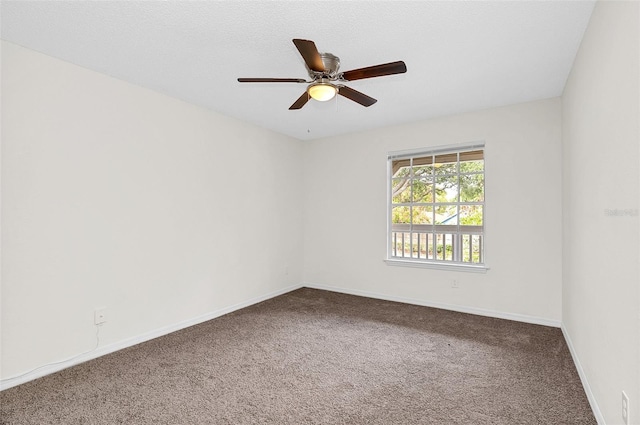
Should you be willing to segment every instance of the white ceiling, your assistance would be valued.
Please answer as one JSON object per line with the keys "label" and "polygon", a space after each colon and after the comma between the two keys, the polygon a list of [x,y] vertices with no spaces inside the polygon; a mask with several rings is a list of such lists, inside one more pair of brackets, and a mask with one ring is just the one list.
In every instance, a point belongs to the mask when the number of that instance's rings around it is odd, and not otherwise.
{"label": "white ceiling", "polygon": [[[258,1],[102,1],[3,1],[1,5],[3,39],[78,65],[298,138],[308,140],[439,116],[557,96],[561,94],[595,2],[591,1]],[[407,64],[408,73],[351,82],[347,85],[379,100],[368,109],[343,97],[324,103],[311,101],[299,112],[287,109],[305,90],[306,85],[293,83],[238,84],[236,77],[308,78],[303,61],[292,42],[293,38],[313,39],[321,52],[329,52],[341,58],[341,71],[400,60]]]}

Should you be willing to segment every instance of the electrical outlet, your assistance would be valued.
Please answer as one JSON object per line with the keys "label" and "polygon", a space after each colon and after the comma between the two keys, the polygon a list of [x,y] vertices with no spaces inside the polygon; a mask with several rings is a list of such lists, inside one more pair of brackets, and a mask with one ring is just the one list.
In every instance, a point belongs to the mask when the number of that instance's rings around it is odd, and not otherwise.
{"label": "electrical outlet", "polygon": [[625,392],[623,390],[622,392],[622,418],[624,422],[622,423],[625,425],[630,425],[630,412],[629,399]]}
{"label": "electrical outlet", "polygon": [[457,279],[453,279],[451,285],[452,288],[459,288],[459,281]]}
{"label": "electrical outlet", "polygon": [[94,312],[94,323],[95,325],[99,325],[106,322],[107,321],[106,308],[99,308],[101,309],[96,309]]}

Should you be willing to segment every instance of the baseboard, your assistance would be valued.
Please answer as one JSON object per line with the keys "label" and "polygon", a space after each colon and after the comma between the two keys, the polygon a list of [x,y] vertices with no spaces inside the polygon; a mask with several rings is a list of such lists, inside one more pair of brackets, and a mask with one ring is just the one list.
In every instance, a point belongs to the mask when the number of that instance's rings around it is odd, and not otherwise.
{"label": "baseboard", "polygon": [[409,304],[424,306],[465,313],[516,321],[559,328],[562,326],[560,321],[532,316],[490,310],[443,303],[433,302],[404,297],[401,297],[367,291],[352,289],[348,289],[306,282],[302,285],[305,287],[366,297]]}
{"label": "baseboard", "polygon": [[583,368],[582,367],[570,337],[564,325],[562,325],[561,329],[579,376],[594,415],[599,425],[606,425],[604,418],[593,393]]}
{"label": "baseboard", "polygon": [[24,374],[11,378],[7,378],[0,381],[0,391],[25,383],[82,363],[159,337],[224,315],[232,312],[295,290],[301,288],[303,285],[294,285],[282,289],[249,299],[231,306],[220,309],[177,323],[167,326],[130,338],[107,345],[98,347],[96,349],[89,352],[77,355],[70,359],[45,365]]}

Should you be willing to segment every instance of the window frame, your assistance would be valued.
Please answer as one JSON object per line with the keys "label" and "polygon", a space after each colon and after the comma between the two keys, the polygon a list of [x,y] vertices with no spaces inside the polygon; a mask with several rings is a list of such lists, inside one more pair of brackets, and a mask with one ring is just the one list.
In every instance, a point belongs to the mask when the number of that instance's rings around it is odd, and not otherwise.
{"label": "window frame", "polygon": [[[439,269],[444,270],[453,270],[484,273],[488,270],[487,262],[486,247],[484,240],[486,233],[486,150],[484,141],[477,142],[429,147],[399,151],[387,152],[387,210],[386,257],[385,261],[388,265],[397,266]],[[481,236],[483,240],[481,249],[482,263],[455,261],[443,259],[435,259],[393,256],[392,240],[393,241],[392,217],[394,205],[393,200],[393,162],[397,160],[452,154],[457,155],[456,175],[460,176],[460,158],[457,154],[482,149],[484,162],[482,175],[485,182],[483,189],[483,201],[481,202],[483,213]],[[462,202],[459,196],[455,203],[458,214],[460,205],[469,204],[466,202]],[[455,235],[461,235],[459,223]],[[430,225],[435,231],[438,224],[434,223]],[[431,199],[433,205],[440,204]],[[415,203],[412,198],[411,204]]]}

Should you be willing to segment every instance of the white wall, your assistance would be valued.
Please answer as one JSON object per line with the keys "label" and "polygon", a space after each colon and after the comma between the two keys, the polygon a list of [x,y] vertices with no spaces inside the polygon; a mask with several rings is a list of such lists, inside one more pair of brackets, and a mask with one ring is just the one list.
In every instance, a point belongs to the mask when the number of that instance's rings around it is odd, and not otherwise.
{"label": "white wall", "polygon": [[[425,121],[351,135],[308,142],[304,145],[305,183],[305,256],[304,281],[308,285],[445,307],[560,326],[561,312],[561,101],[556,98],[547,100]],[[389,151],[471,142],[485,140],[486,170],[486,257],[490,271],[482,274],[388,266],[383,261],[386,254],[386,156]],[[450,288],[453,278],[460,280],[460,289]]]}
{"label": "white wall", "polygon": [[302,189],[301,146],[300,142],[11,44],[2,42],[2,353],[1,376],[5,379],[50,362],[62,360],[95,347],[94,308],[107,307],[108,321],[100,329],[101,346],[112,345],[296,286],[302,282],[302,209],[298,200]]}
{"label": "white wall", "polygon": [[[608,424],[621,424],[621,391],[625,390],[631,398],[631,423],[640,424],[640,357],[639,258],[640,252],[638,216],[639,201],[640,91],[639,57],[640,53],[640,5],[636,2],[605,2],[596,5],[563,94],[563,220],[564,238],[563,261],[563,325],[598,415]],[[631,210],[629,215],[607,215],[605,210]]]}

